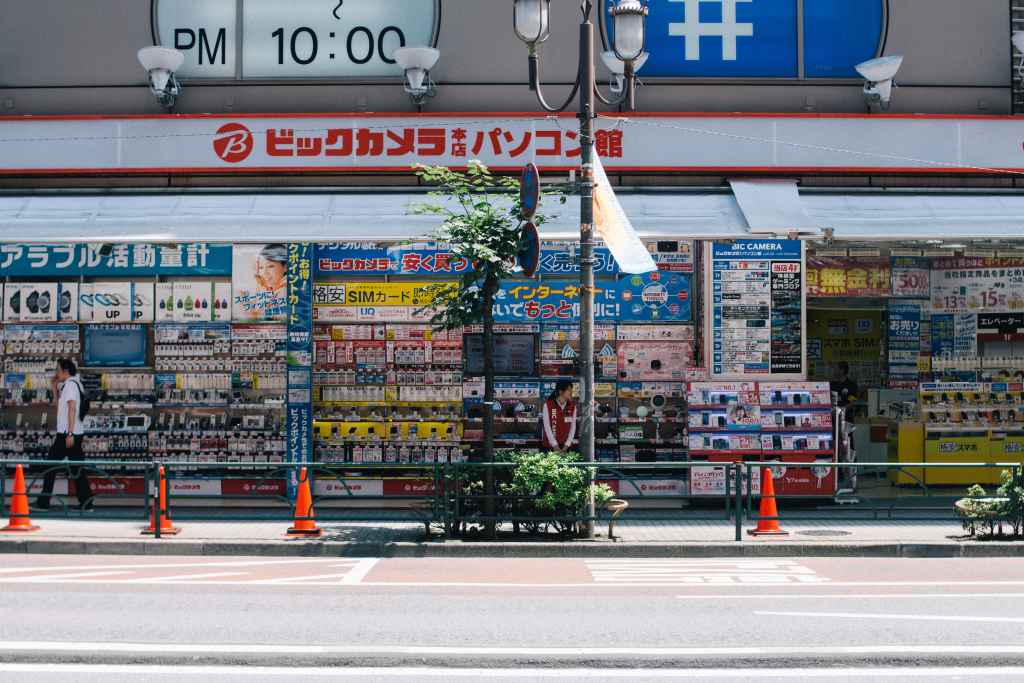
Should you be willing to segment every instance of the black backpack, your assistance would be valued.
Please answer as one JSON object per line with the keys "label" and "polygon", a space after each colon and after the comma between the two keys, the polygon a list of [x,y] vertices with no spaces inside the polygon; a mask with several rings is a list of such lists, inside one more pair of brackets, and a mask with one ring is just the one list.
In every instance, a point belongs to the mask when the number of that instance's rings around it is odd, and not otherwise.
{"label": "black backpack", "polygon": [[78,387],[80,392],[80,399],[78,409],[78,416],[80,420],[84,420],[91,408],[91,402],[88,394],[81,382],[77,377],[72,377],[67,381],[74,381]]}

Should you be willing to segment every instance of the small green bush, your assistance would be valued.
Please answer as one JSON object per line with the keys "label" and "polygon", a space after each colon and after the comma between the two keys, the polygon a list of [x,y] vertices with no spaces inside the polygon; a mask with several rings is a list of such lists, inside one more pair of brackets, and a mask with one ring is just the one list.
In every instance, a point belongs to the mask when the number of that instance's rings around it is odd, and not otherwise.
{"label": "small green bush", "polygon": [[973,485],[968,490],[969,498],[961,499],[954,511],[955,515],[966,518],[962,523],[963,529],[973,535],[980,530],[981,535],[993,536],[1001,520],[1007,522],[1013,527],[1013,535],[1019,536],[1024,525],[1024,489],[1015,478],[1014,473],[1004,469],[1000,474],[1001,484],[996,493],[996,497],[986,497],[986,492],[981,485]]}

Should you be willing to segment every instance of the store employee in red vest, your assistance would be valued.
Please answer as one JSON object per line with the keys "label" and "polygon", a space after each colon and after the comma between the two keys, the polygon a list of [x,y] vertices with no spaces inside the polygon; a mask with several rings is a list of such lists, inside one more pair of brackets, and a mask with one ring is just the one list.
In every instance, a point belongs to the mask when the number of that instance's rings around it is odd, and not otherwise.
{"label": "store employee in red vest", "polygon": [[566,379],[561,379],[557,383],[554,391],[544,405],[543,416],[543,451],[555,451],[563,453],[570,449],[576,432],[576,423],[578,415],[578,404],[572,402],[572,382]]}

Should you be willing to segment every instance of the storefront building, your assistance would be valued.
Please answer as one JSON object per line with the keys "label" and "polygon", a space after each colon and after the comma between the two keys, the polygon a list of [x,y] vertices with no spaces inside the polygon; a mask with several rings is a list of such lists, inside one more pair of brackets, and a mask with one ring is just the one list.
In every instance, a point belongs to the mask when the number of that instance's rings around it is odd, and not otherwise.
{"label": "storefront building", "polygon": [[[95,396],[85,447],[91,459],[194,462],[175,469],[172,495],[246,494],[254,481],[244,462],[342,462],[348,487],[338,494],[401,495],[430,489],[411,468],[403,477],[383,476],[371,465],[468,460],[482,438],[481,330],[434,334],[421,309],[425,284],[454,281],[468,267],[443,243],[418,240],[437,224],[407,206],[427,199],[412,163],[461,167],[474,158],[503,174],[537,163],[545,182],[574,182],[581,150],[575,117],[542,115],[526,85],[525,49],[509,28],[511,3],[488,0],[308,0],[159,0],[91,5],[50,0],[0,9],[0,272],[3,276],[3,453],[10,458],[43,452],[53,433],[48,378],[58,357],[74,357]],[[1024,125],[1017,117],[1020,54],[1010,41],[1021,13],[1007,0],[652,0],[636,111],[598,110],[596,148],[627,215],[660,269],[641,277],[622,274],[608,249],[598,248],[595,349],[579,348],[579,206],[575,199],[548,208],[538,275],[505,282],[495,310],[499,381],[494,407],[499,448],[539,448],[539,407],[559,378],[572,377],[583,352],[597,359],[597,457],[604,462],[709,462],[708,467],[673,471],[644,484],[659,492],[722,494],[725,476],[714,462],[777,461],[783,494],[830,494],[840,482],[816,461],[1018,460],[1024,436],[1024,316]],[[552,7],[552,38],[538,47],[546,90],[570,91],[579,17],[572,2]],[[171,110],[161,108],[134,53],[154,43],[181,50],[180,91]],[[402,45],[432,45],[441,52],[424,105],[412,102],[391,51]],[[854,64],[895,53],[904,57],[887,110],[868,102]],[[851,445],[827,386],[836,362],[847,361],[864,401]],[[992,483],[987,469],[927,483]],[[284,479],[265,482],[263,494],[285,493]],[[338,486],[325,478],[313,494],[330,495]],[[615,82],[599,58],[599,79]]]}

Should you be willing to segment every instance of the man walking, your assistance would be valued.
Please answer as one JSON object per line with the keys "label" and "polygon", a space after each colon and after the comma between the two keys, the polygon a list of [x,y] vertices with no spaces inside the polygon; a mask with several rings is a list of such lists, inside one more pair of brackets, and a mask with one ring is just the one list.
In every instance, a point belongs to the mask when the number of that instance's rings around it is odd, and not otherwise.
{"label": "man walking", "polygon": [[[80,411],[84,390],[77,375],[77,369],[75,363],[69,359],[58,360],[58,365],[55,375],[51,380],[51,386],[57,413],[57,433],[47,457],[48,461],[80,461],[85,459],[82,448],[84,432]],[[81,466],[75,479],[76,493],[80,510],[92,510],[91,490],[85,468]],[[48,511],[57,471],[49,471],[44,477],[43,492],[37,499],[34,507],[42,511]]]}

